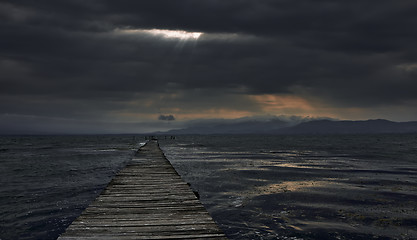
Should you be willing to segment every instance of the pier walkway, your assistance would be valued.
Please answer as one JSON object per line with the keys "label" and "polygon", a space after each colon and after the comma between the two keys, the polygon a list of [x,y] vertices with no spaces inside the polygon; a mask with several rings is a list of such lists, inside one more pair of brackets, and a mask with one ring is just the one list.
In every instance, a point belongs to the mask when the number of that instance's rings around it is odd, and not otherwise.
{"label": "pier walkway", "polygon": [[100,239],[104,240],[117,239],[123,240],[140,239],[227,239],[223,233],[218,227],[187,184],[181,178],[163,154],[156,141],[150,141],[141,148],[129,164],[115,176],[106,188],[98,197],[66,230],[57,240],[85,240]]}

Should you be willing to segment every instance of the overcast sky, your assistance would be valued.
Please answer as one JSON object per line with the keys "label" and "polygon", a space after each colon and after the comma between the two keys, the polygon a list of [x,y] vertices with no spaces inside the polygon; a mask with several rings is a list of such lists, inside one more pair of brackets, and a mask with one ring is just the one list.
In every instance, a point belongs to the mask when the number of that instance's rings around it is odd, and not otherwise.
{"label": "overcast sky", "polygon": [[0,133],[49,132],[85,133],[112,132],[142,132],[167,129],[184,125],[187,121],[199,119],[229,119],[253,116],[289,115],[349,119],[369,119],[382,118],[398,121],[417,121],[417,0],[365,0],[351,1],[327,0],[165,0],[139,1],[115,0],[10,0],[0,2]]}

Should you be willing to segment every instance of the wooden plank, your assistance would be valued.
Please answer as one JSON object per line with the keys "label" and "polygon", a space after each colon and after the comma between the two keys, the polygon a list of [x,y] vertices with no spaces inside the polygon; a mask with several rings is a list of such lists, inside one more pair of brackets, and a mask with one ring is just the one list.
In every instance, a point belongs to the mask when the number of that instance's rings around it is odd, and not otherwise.
{"label": "wooden plank", "polygon": [[64,236],[58,239],[63,240],[112,240],[116,239],[123,240],[159,240],[182,239],[195,239],[216,240],[220,240],[224,239],[224,238],[223,234],[204,234],[184,235],[186,234],[180,235],[166,236],[162,235],[142,236],[117,235],[108,235],[98,234],[94,236]]}
{"label": "wooden plank", "polygon": [[119,239],[123,240],[146,239],[227,239],[190,188],[181,178],[163,154],[156,141],[150,141],[140,149],[130,163],[116,175],[100,195],[67,229],[57,240],[86,240],[101,239],[108,240]]}
{"label": "wooden plank", "polygon": [[[154,220],[161,220],[159,221],[172,220],[179,221],[192,219],[197,221],[198,220],[205,220],[209,219],[212,220],[210,216],[204,213],[190,212],[189,214],[185,213],[180,215],[178,214],[171,213],[157,214],[153,213],[145,214],[141,214],[140,220],[145,220],[150,222],[154,222]],[[138,220],[137,218],[137,214],[112,215],[99,213],[97,214],[90,213],[90,214],[86,213],[79,217],[79,221],[85,221],[90,220],[106,222],[107,220],[118,221],[134,221]]]}

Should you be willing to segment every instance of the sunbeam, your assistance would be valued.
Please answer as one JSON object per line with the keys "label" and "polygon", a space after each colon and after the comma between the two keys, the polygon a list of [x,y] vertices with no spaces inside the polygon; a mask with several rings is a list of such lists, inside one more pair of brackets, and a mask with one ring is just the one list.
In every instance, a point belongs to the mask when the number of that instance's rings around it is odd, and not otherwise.
{"label": "sunbeam", "polygon": [[182,30],[177,30],[157,29],[117,29],[116,31],[120,33],[129,34],[140,34],[142,33],[157,36],[168,39],[191,40],[197,40],[204,33],[200,32],[190,32]]}

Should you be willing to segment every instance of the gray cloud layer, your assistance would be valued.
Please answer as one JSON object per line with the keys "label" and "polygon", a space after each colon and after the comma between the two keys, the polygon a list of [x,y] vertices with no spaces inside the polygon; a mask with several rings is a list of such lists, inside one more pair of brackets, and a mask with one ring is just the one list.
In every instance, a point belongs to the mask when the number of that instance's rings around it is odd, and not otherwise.
{"label": "gray cloud layer", "polygon": [[[415,46],[417,35],[417,3],[413,1],[366,1],[304,0],[300,1],[282,0],[249,1],[243,0],[217,1],[168,0],[140,1],[60,1],[44,0],[36,1],[15,0],[0,2],[0,101],[0,114],[31,115],[46,117],[58,117],[91,120],[134,111],[143,114],[157,114],[165,106],[190,110],[224,108],[256,112],[259,106],[247,98],[246,94],[293,94],[335,108],[414,107],[417,100],[417,50]],[[129,33],[126,29],[150,29],[154,28],[205,32],[197,41],[184,41],[141,33]],[[132,103],[148,101],[148,105],[139,106]],[[417,117],[415,110],[409,117]]]}

